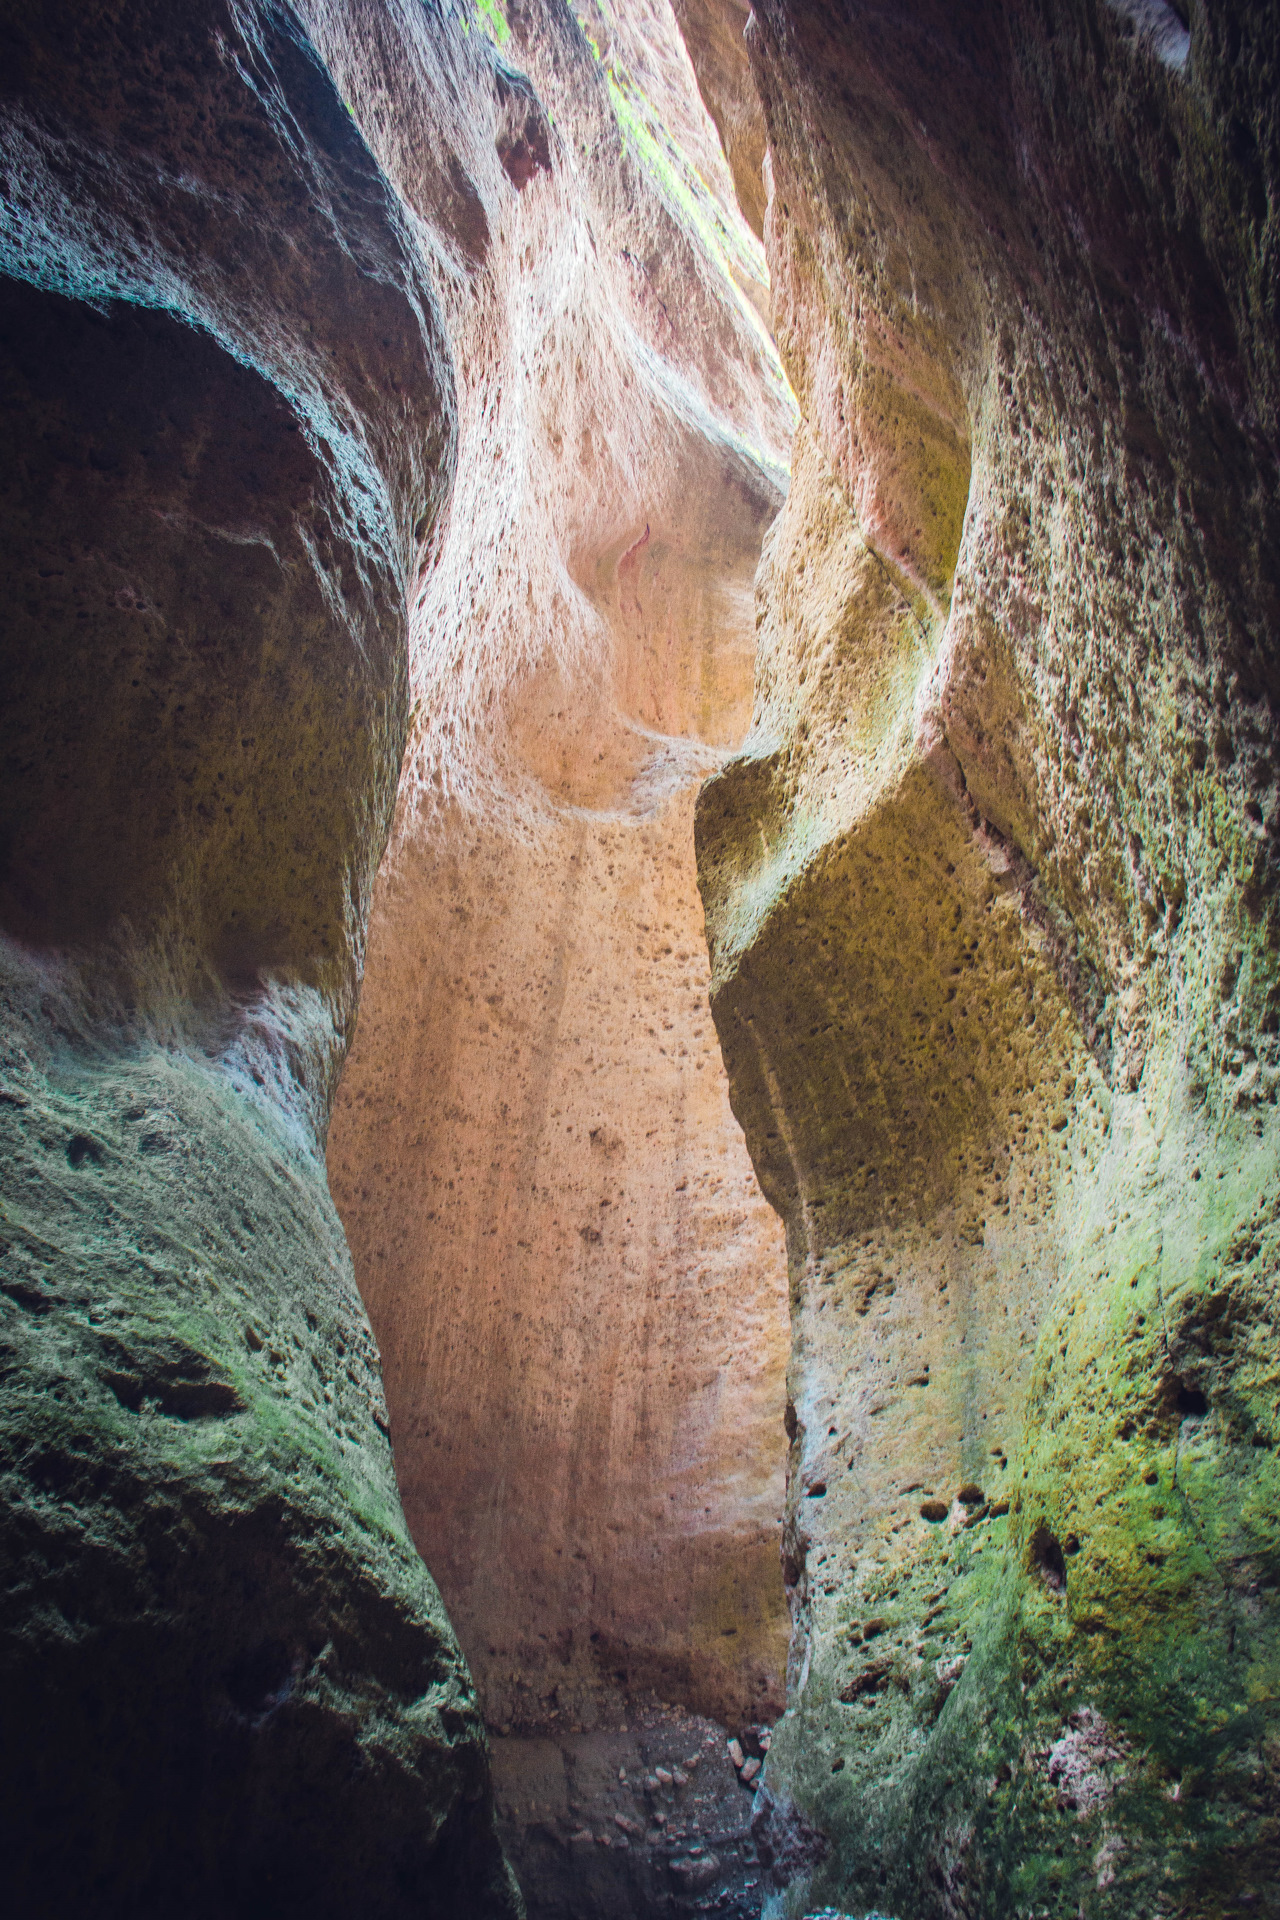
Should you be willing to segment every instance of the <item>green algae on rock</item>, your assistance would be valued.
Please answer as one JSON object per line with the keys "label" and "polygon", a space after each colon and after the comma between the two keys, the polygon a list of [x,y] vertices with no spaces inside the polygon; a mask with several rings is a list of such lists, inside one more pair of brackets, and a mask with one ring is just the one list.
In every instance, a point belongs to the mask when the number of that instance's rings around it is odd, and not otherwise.
{"label": "green algae on rock", "polygon": [[[395,1490],[377,1357],[318,1157],[275,1107],[217,1067],[141,1040],[119,1054],[54,1036],[44,1048],[8,1041],[3,1067],[4,1469],[6,1588],[3,1606],[4,1789],[12,1911],[165,1913],[514,1912],[516,1904],[492,1830],[484,1739],[471,1684],[434,1587],[407,1535]],[[9,963],[4,1006],[11,1017],[35,994],[56,1002],[58,983]]]}
{"label": "green algae on rock", "polygon": [[323,1173],[328,1110],[354,1012],[373,874],[386,839],[406,734],[408,601],[455,466],[455,389],[437,275],[482,246],[483,199],[511,191],[497,146],[515,80],[500,74],[490,45],[424,8],[400,18],[403,85],[416,90],[416,226],[362,131],[360,8],[148,3],[84,8],[47,0],[4,25],[3,574],[13,699],[4,712],[0,893],[4,971],[0,1126],[0,1330],[4,1359],[4,1592],[1,1612],[6,1906],[16,1914],[516,1915],[522,1906],[496,1837],[484,1731],[462,1655],[398,1506],[377,1355]]}
{"label": "green algae on rock", "polygon": [[748,42],[765,109],[774,188],[766,234],[782,351],[803,412],[792,491],[761,565],[757,713],[742,756],[703,789],[697,827],[717,1026],[759,1178],[787,1222],[792,1278],[791,1457],[785,1563],[793,1607],[792,1692],[764,1771],[760,1831],[778,1830],[770,1914],[885,1904],[903,1917],[1275,1912],[1280,1883],[1275,1692],[1277,1327],[1275,694],[1277,378],[1274,274],[1263,292],[1277,161],[1274,9],[1192,13],[1188,58],[1168,62],[1127,9],[761,3]]}

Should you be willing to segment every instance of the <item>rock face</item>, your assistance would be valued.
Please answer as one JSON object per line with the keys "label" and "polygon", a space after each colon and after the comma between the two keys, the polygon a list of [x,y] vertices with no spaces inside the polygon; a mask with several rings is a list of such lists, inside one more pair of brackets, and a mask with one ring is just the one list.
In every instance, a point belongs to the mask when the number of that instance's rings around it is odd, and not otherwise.
{"label": "rock face", "polygon": [[521,1905],[495,1836],[483,1730],[466,1666],[398,1507],[377,1358],[323,1170],[328,1109],[353,1013],[372,881],[388,828],[408,722],[407,622],[427,543],[455,474],[457,403],[449,326],[482,289],[488,235],[547,145],[533,89],[464,24],[421,7],[262,6],[208,3],[11,9],[3,27],[5,651],[10,691],[3,731],[4,1062],[0,1091],[5,1474],[3,1660],[6,1905],[17,1914],[515,1914]]}
{"label": "rock face", "polygon": [[752,10],[740,0],[674,0],[674,11],[697,78],[700,93],[713,120],[732,173],[734,191],[743,214],[758,237],[763,239],[768,194],[765,178],[766,136],[763,113],[752,75],[744,35]]}
{"label": "rock face", "polygon": [[[0,24],[0,546],[9,696],[0,728],[0,1311],[4,1508],[0,1637],[6,1909],[24,1916],[516,1916],[522,1904],[499,1842],[482,1708],[498,1726],[502,1820],[542,1915],[889,1913],[903,1920],[1210,1920],[1280,1910],[1278,1179],[1280,770],[1277,765],[1280,24],[1273,4],[1181,8],[1155,0],[839,0],[578,0],[31,1]],[[780,1227],[792,1312],[782,1591],[777,1564],[784,1311]],[[367,959],[362,1022],[328,1133]]]}
{"label": "rock face", "polygon": [[[778,1554],[783,1499],[786,1290],[782,1229],[755,1183],[715,1041],[691,821],[698,785],[741,741],[750,721],[755,643],[752,585],[763,535],[783,500],[793,408],[759,311],[764,270],[666,4],[568,17],[557,5],[512,9],[501,52],[530,75],[557,131],[553,166],[532,178],[493,239],[491,300],[457,328],[461,427],[457,483],[413,622],[410,651],[417,716],[392,847],[377,886],[360,1017],[329,1140],[328,1169],[383,1358],[399,1483],[410,1528],[445,1595],[492,1727],[514,1735],[512,1773],[555,1735],[581,1778],[595,1777],[593,1731],[606,1729],[639,1766],[635,1712],[658,1700],[740,1727],[781,1711],[788,1625]],[[671,1895],[665,1840],[631,1847],[602,1802],[599,1816],[619,1855],[594,1875],[602,1911],[651,1911],[655,1885]],[[514,1857],[534,1910],[561,1913],[573,1819],[559,1795],[551,1842],[516,1836]],[[515,1783],[508,1798],[518,1825],[543,1794]]]}
{"label": "rock face", "polygon": [[676,1708],[650,1706],[633,1711],[625,1728],[602,1728],[575,1736],[549,1730],[540,1736],[498,1737],[493,1746],[494,1785],[503,1831],[518,1836],[515,1850],[532,1912],[583,1920],[654,1914],[669,1916],[712,1911],[728,1920],[757,1920],[761,1903],[761,1856],[752,1828],[753,1798],[735,1770],[721,1727]]}
{"label": "rock face", "polygon": [[[752,688],[751,574],[784,488],[792,404],[764,323],[765,273],[670,10],[480,12],[357,0],[286,7],[207,0],[197,6],[35,7],[3,27],[6,658],[14,691],[3,732],[5,1529],[6,1812],[12,1896],[21,1912],[513,1912],[518,1902],[493,1831],[482,1727],[468,1673],[395,1498],[378,1358],[323,1176],[329,1109],[353,1021],[375,871],[411,738],[396,850],[376,924],[368,1015],[334,1163],[387,1358],[400,1467],[417,1541],[443,1573],[502,1720],[596,1719],[653,1690],[740,1720],[778,1709],[786,1614],[773,1544],[780,1521],[784,1282],[780,1228],[755,1187],[708,1021],[690,816],[698,782],[744,734]],[[361,1098],[365,1060],[396,1092],[389,1111]],[[390,1219],[384,1167],[406,1183]]]}
{"label": "rock face", "polygon": [[910,1916],[1276,1911],[1277,1486],[1276,843],[1277,422],[1275,10],[1102,6],[806,6],[762,0],[747,38],[768,126],[773,192],[766,232],[779,341],[802,412],[791,490],[760,569],[757,707],[744,752],[703,789],[697,823],[717,1026],[757,1173],[788,1227],[793,1324],[786,1566],[794,1623],[789,1699],[756,1808],[778,1915],[824,1905]]}

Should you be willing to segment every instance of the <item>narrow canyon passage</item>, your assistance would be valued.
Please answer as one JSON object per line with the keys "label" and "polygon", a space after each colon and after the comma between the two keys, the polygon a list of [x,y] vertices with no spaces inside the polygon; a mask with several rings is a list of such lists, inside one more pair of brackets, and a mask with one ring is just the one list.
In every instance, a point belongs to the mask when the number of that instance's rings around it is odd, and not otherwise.
{"label": "narrow canyon passage", "polygon": [[[759,1192],[729,1100],[706,997],[709,977],[693,859],[693,800],[709,755],[667,769],[663,743],[647,736],[639,766],[602,769],[594,729],[583,752],[561,704],[533,714],[522,699],[522,724],[534,717],[565,813],[532,844],[450,821],[399,850],[376,897],[359,1027],[339,1094],[328,1148],[330,1180],[383,1359],[396,1469],[408,1523],[435,1574],[497,1734],[510,1807],[547,1798],[525,1775],[546,1770],[545,1735],[562,1734],[571,1769],[598,1744],[571,1735],[631,1724],[658,1700],[713,1718],[733,1733],[781,1712],[788,1626],[780,1566],[787,1308],[782,1226]],[[743,731],[746,641],[713,598],[698,644],[699,733]],[[581,1794],[569,1830],[616,1833],[613,1804]],[[669,561],[649,546],[652,605]],[[636,1747],[621,1746],[614,1762],[642,1772]]]}
{"label": "narrow canyon passage", "polygon": [[[327,1171],[382,1358],[397,1478],[410,1530],[441,1589],[494,1739],[502,1833],[534,1913],[658,1912],[681,1886],[666,1865],[693,1857],[686,1889],[759,1908],[759,1863],[726,1742],[780,1715],[790,1623],[781,1574],[788,1313],[783,1227],[759,1190],[729,1094],[708,1000],[709,969],[692,834],[697,789],[739,747],[751,724],[756,636],[753,584],[763,538],[784,497],[792,404],[757,307],[767,308],[767,275],[671,14],[660,8],[632,24],[591,19],[696,160],[699,190],[754,279],[727,280],[697,244],[652,299],[635,223],[670,219],[630,182],[606,247],[592,242],[599,179],[531,182],[503,240],[513,265],[463,393],[459,482],[408,641],[422,704],[391,846],[375,891],[359,1016],[330,1127]],[[616,1815],[643,1831],[646,1803],[618,1795],[618,1770],[650,1778],[656,1714],[676,1762],[709,1755],[719,1792],[705,1818],[685,1820],[681,1849],[633,1846]],[[662,360],[648,369],[631,329],[646,319]],[[443,684],[441,661],[465,661],[471,687]],[[536,40],[525,53],[545,89]]]}
{"label": "narrow canyon passage", "polygon": [[28,1920],[1280,1920],[1280,0],[166,0],[31,0],[0,7],[0,1810],[6,1910]]}

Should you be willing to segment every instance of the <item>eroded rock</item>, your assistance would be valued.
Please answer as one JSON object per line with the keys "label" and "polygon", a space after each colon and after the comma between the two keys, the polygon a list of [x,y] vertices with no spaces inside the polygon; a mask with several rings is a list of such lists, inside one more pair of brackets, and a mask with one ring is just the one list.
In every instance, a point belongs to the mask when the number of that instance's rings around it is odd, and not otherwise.
{"label": "eroded rock", "polygon": [[[717,1026],[758,1174],[788,1225],[793,1323],[786,1567],[794,1619],[790,1699],[764,1777],[830,1844],[824,1859],[776,1874],[772,1913],[819,1903],[920,1914],[1093,1911],[1144,1911],[1149,1887],[1187,1905],[1274,1900],[1270,1708],[1274,1295],[1268,1251],[1275,1206],[1273,765],[1276,383],[1274,309],[1253,273],[1276,159],[1272,34],[1265,8],[1222,25],[1195,11],[1185,60],[1129,8],[1050,17],[1035,10],[773,6],[764,0],[748,41],[765,108],[774,190],[767,231],[779,340],[803,412],[789,500],[765,547],[756,715],[742,755],[704,788],[697,821]],[[1125,1764],[1086,1764],[1095,1724]]]}
{"label": "eroded rock", "polygon": [[441,285],[484,249],[488,203],[509,188],[498,148],[511,89],[488,45],[422,9],[384,13],[415,129],[413,172],[395,181],[372,151],[377,106],[365,88],[367,9],[239,6],[30,7],[4,26],[5,649],[12,693],[3,732],[3,1279],[5,1378],[4,1806],[7,1902],[16,1913],[517,1913],[520,1903],[494,1831],[484,1735],[469,1674],[396,1499],[377,1356],[323,1172],[328,1109],[354,1006],[373,874],[386,837],[408,722],[407,602],[455,464],[457,413]]}
{"label": "eroded rock", "polygon": [[[154,5],[30,7],[3,27],[6,658],[14,689],[3,736],[4,1136],[6,1892],[21,1913],[513,1913],[473,1684],[395,1496],[388,1430],[414,1536],[448,1586],[509,1756],[507,1828],[545,1908],[752,1909],[912,1915],[1274,1908],[1276,1033],[1276,37],[1269,7],[759,5],[746,35],[733,0],[582,6]],[[793,1330],[783,1574],[792,1617],[788,1711],[771,1742],[739,1723],[773,1707],[777,1232],[754,1190],[726,1097],[788,1236]],[[405,748],[395,842],[373,916],[369,996],[330,1160],[388,1366],[391,1414],[321,1160]],[[698,1818],[684,1715],[636,1704],[653,1691],[719,1715],[743,1736]],[[712,1049],[687,829],[704,777],[697,852],[727,1090]],[[768,334],[771,313],[803,419],[785,492],[791,404]]]}
{"label": "eroded rock", "polygon": [[759,1915],[763,1872],[760,1851],[752,1829],[752,1799],[737,1780],[720,1726],[674,1708],[638,1712],[627,1727],[529,1738],[500,1737],[494,1741],[494,1773],[501,1832],[530,1900],[530,1914],[608,1920],[620,1913],[683,1916],[712,1911],[740,1920]]}
{"label": "eroded rock", "polygon": [[459,480],[415,617],[410,659],[419,712],[392,850],[380,881],[360,1018],[329,1145],[329,1169],[384,1358],[398,1471],[409,1523],[446,1596],[494,1728],[529,1737],[616,1726],[655,1698],[736,1724],[780,1711],[787,1623],[779,1568],[785,1296],[782,1242],[733,1119],[706,998],[708,969],[692,853],[692,810],[699,782],[737,745],[749,721],[754,650],[752,583],[763,535],[784,494],[791,403],[741,262],[764,271],[666,5],[569,19],[554,5],[513,10],[503,54],[528,68],[558,130],[560,160],[509,204],[489,255],[490,293],[457,334],[462,398]]}

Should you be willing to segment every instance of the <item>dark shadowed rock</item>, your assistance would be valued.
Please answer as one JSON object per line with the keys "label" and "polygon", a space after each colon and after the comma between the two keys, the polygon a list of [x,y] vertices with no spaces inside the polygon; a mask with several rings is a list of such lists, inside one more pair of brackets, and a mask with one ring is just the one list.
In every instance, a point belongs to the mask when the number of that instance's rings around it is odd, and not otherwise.
{"label": "dark shadowed rock", "polygon": [[[370,887],[388,826],[407,724],[406,607],[420,552],[453,476],[454,379],[429,262],[300,13],[209,3],[10,9],[0,59],[6,228],[0,293],[6,709],[0,741],[0,916],[4,932],[0,1179],[5,1579],[0,1619],[6,1905],[20,1915],[514,1914],[520,1906],[492,1825],[485,1739],[468,1673],[396,1499],[378,1360],[324,1178],[322,1142],[359,976]],[[436,24],[476,118],[477,168],[496,181],[497,75],[491,55]],[[428,154],[416,185],[449,248],[473,188]],[[360,30],[354,12],[324,18],[331,43]]]}

